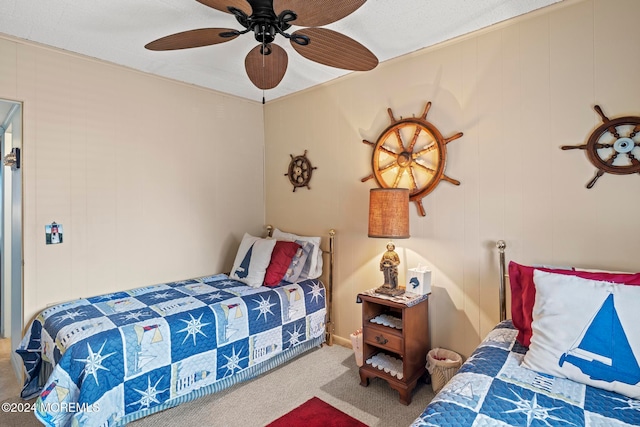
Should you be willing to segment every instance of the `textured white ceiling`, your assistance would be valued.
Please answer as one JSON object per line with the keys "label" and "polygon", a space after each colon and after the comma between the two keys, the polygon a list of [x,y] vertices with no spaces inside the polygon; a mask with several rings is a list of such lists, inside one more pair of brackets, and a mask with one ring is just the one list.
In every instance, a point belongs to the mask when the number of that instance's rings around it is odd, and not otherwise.
{"label": "textured white ceiling", "polygon": [[[0,0],[0,33],[52,46],[162,76],[254,100],[261,100],[263,93],[249,81],[244,69],[244,57],[256,44],[251,32],[223,44],[177,51],[154,52],[145,49],[144,45],[160,37],[179,32],[198,28],[217,27],[242,29],[233,16],[208,7],[193,0]],[[557,2],[562,0],[370,0],[350,16],[326,27],[353,38],[371,50],[381,62],[444,41]],[[331,80],[348,72],[309,61],[299,55],[282,36],[278,36],[275,42],[285,48],[289,57],[289,65],[283,81],[275,88],[264,92],[268,101]],[[300,27],[293,26],[291,32]]]}

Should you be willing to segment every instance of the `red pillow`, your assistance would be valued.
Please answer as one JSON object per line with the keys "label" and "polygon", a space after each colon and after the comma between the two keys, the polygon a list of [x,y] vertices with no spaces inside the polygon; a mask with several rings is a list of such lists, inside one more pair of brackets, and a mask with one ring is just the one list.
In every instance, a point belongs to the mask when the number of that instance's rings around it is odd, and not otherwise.
{"label": "red pillow", "polygon": [[264,285],[270,287],[276,287],[282,280],[292,260],[300,246],[298,243],[286,241],[277,241],[272,253],[270,263],[267,268],[264,281]]}
{"label": "red pillow", "polygon": [[531,324],[533,307],[535,302],[535,286],[533,280],[533,273],[534,269],[552,273],[575,276],[586,279],[611,282],[629,285],[640,285],[640,273],[631,274],[602,272],[591,272],[576,270],[558,269],[540,268],[521,265],[511,261],[508,266],[511,291],[511,304],[512,320],[514,325],[518,330],[517,341],[528,348],[532,334]]}

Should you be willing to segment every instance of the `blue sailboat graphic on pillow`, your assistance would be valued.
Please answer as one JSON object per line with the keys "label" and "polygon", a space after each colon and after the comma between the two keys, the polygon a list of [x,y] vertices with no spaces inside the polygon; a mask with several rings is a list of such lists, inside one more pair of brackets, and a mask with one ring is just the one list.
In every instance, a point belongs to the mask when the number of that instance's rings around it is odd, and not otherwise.
{"label": "blue sailboat graphic on pillow", "polygon": [[238,268],[236,269],[235,274],[237,277],[242,278],[246,278],[248,274],[251,258],[253,247],[255,243],[250,247]]}
{"label": "blue sailboat graphic on pillow", "polygon": [[562,367],[565,362],[573,364],[592,379],[610,382],[616,381],[627,384],[634,385],[640,382],[640,367],[627,338],[614,304],[613,294],[609,294],[588,326],[577,347],[570,349],[560,357],[558,364]]}

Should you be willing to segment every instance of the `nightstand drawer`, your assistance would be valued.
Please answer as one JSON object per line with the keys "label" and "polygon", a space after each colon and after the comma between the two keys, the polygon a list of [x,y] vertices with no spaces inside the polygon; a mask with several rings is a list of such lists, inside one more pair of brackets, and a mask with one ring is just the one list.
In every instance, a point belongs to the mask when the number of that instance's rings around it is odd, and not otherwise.
{"label": "nightstand drawer", "polygon": [[363,334],[363,340],[369,344],[398,353],[402,354],[403,350],[403,337],[395,334],[393,329],[387,328],[380,326],[367,325],[364,329]]}

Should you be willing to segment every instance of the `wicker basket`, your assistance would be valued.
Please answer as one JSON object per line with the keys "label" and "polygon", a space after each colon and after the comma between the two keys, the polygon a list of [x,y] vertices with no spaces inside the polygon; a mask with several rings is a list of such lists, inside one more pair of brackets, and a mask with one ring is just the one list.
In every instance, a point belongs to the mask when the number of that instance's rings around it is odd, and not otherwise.
{"label": "wicker basket", "polygon": [[431,382],[434,393],[438,393],[443,387],[456,373],[462,364],[462,359],[460,355],[452,351],[440,348],[436,348],[429,351],[427,355],[427,362],[426,367],[431,376]]}

